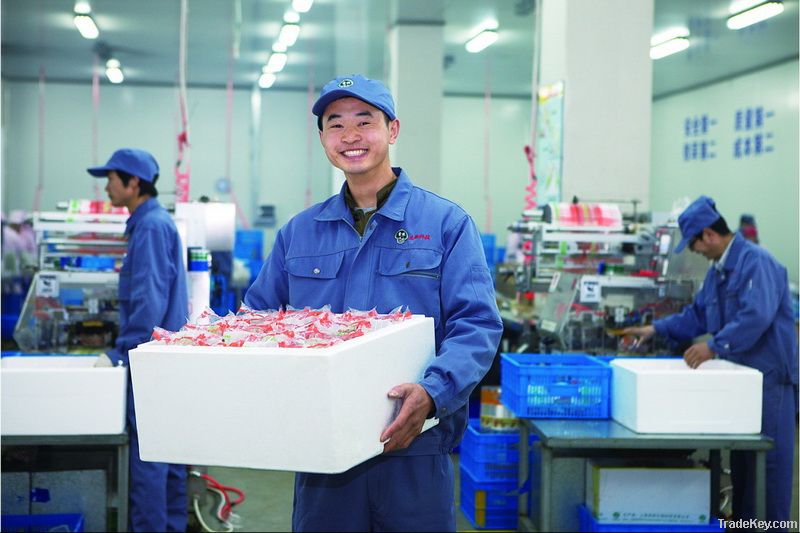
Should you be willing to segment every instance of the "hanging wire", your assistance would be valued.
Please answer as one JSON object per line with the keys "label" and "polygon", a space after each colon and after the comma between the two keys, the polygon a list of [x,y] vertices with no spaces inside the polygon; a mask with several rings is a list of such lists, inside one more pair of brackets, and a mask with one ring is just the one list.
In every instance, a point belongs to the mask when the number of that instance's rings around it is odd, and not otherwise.
{"label": "hanging wire", "polygon": [[[92,131],[91,158],[92,166],[98,166],[98,123],[100,96],[99,69],[100,71],[98,54],[95,53],[93,57],[92,90]],[[94,193],[96,200],[101,200],[101,196],[99,184],[99,180],[93,180]]]}
{"label": "hanging wire", "polygon": [[188,123],[186,78],[188,14],[188,0],[181,0],[179,36],[179,47],[178,92],[181,128],[177,138],[178,150],[175,167],[176,187],[176,202],[187,202],[189,198],[190,166],[189,161]]}
{"label": "hanging wire", "polygon": [[483,182],[485,206],[485,221],[484,223],[485,233],[492,233],[492,199],[490,191],[490,169],[489,165],[490,161],[490,140],[491,118],[491,63],[490,54],[487,52],[485,56],[485,79],[484,102],[484,143]]}

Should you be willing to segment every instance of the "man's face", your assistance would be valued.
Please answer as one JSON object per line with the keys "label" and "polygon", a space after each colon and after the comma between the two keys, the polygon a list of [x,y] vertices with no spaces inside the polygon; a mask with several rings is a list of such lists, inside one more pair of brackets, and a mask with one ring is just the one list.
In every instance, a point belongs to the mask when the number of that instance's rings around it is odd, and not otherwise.
{"label": "man's face", "polygon": [[330,162],[348,176],[361,175],[369,177],[376,171],[390,171],[388,152],[389,145],[394,144],[399,132],[399,120],[393,120],[387,125],[382,111],[356,98],[347,97],[336,100],[328,105],[322,117],[322,130],[320,134],[321,143]]}
{"label": "man's face", "polygon": [[716,248],[711,242],[710,235],[704,231],[699,235],[691,240],[688,247],[693,252],[704,256],[706,259],[713,260],[717,259],[720,254],[718,254]]}
{"label": "man's face", "polygon": [[114,207],[127,207],[131,201],[138,196],[138,178],[132,178],[128,183],[127,188],[123,183],[116,171],[108,171],[106,188],[104,189],[108,195],[111,202]]}

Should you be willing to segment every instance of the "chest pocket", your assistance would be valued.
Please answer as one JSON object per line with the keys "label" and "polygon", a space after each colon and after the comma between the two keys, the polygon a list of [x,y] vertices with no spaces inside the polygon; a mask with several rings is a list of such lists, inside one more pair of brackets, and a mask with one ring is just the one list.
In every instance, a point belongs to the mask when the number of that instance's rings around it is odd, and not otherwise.
{"label": "chest pocket", "polygon": [[311,256],[290,258],[286,260],[286,269],[289,274],[301,278],[326,280],[335,279],[340,269],[344,256],[344,252],[340,252],[332,254],[320,256]]}
{"label": "chest pocket", "polygon": [[386,276],[414,276],[440,279],[440,266],[442,258],[442,253],[436,250],[418,249],[381,249],[378,268],[379,274]]}

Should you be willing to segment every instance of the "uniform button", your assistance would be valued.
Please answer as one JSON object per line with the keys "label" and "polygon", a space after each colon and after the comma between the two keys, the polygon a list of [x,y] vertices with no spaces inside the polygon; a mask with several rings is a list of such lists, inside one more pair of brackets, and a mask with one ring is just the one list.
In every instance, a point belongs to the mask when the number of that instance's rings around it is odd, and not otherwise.
{"label": "uniform button", "polygon": [[320,274],[320,272],[321,272],[319,268],[314,268],[313,271],[314,274]]}

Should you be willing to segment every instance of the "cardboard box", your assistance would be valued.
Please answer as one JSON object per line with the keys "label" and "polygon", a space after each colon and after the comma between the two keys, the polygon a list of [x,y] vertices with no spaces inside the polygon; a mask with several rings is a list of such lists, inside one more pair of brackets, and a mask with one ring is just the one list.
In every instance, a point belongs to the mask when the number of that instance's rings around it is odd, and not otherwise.
{"label": "cardboard box", "polygon": [[387,392],[397,384],[418,382],[435,356],[433,319],[420,316],[415,317],[328,348],[195,347],[146,343],[129,352],[141,458],[148,461],[325,473],[342,472],[383,452],[380,435],[393,418],[398,402],[387,398]]}
{"label": "cardboard box", "polygon": [[710,470],[701,468],[652,467],[625,466],[616,461],[608,462],[587,460],[585,504],[600,523],[651,524],[708,524],[710,519]]}
{"label": "cardboard box", "polygon": [[761,433],[762,375],[758,370],[718,359],[705,362],[696,369],[689,368],[682,359],[617,358],[611,362],[613,374],[612,387],[612,418],[634,431],[644,433],[752,434]]}
{"label": "cardboard box", "polygon": [[127,382],[127,370],[123,367],[93,368],[97,356],[44,356],[23,355],[2,357],[0,368],[2,423],[0,427],[2,435],[70,435],[119,434],[125,430]]}

